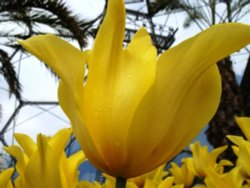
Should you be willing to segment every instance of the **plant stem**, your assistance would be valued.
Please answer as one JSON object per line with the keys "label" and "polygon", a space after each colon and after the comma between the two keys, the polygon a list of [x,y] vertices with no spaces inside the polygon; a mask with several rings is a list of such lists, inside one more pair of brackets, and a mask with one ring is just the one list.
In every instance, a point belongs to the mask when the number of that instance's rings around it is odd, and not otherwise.
{"label": "plant stem", "polygon": [[119,188],[125,188],[126,186],[126,182],[127,180],[126,179],[121,177],[117,177],[116,180],[116,186],[114,187]]}

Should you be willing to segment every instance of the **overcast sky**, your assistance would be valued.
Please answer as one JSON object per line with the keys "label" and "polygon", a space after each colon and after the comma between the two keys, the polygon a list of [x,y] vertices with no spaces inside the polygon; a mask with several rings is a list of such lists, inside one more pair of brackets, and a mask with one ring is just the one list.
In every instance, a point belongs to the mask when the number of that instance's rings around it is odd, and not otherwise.
{"label": "overcast sky", "polygon": [[[15,63],[19,77],[23,90],[23,98],[32,101],[57,101],[57,90],[58,82],[44,66],[43,64],[38,61],[34,56],[21,61],[21,63]],[[39,133],[41,132],[48,135],[52,135],[59,129],[70,126],[67,118],[58,106],[27,106],[22,109],[17,117],[15,124],[15,132],[20,132],[28,134],[33,138]],[[101,12],[105,2],[101,0],[67,0],[67,3],[75,13],[79,15],[83,18],[93,18]],[[0,122],[0,128],[4,125],[12,113],[15,108],[15,100],[12,96],[10,99],[8,93],[3,88],[7,89],[7,86],[3,78],[0,75],[0,104],[2,104],[2,119]],[[172,16],[172,18],[168,20],[168,25],[174,26],[176,28],[180,28],[176,35],[177,41],[175,44],[199,32],[197,27],[193,26],[188,29],[183,29],[182,27],[184,14],[177,14]],[[13,127],[13,123],[5,136],[9,144],[12,142]],[[244,66],[237,66],[237,75],[243,72]],[[21,57],[16,56],[17,61]]]}

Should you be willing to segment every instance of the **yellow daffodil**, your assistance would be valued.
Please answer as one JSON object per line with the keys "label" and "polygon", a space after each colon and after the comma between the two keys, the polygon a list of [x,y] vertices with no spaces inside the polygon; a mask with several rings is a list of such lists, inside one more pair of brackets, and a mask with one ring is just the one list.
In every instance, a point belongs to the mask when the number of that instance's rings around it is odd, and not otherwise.
{"label": "yellow daffodil", "polygon": [[78,173],[77,169],[80,162],[84,159],[84,155],[82,151],[76,153],[67,158],[64,152],[65,145],[67,144],[69,137],[72,131],[68,129],[63,129],[54,136],[52,138],[46,137],[40,134],[37,137],[37,146],[28,136],[21,134],[16,134],[15,136],[22,149],[20,147],[13,145],[4,149],[17,160],[16,167],[19,176],[15,181],[15,188],[69,188],[77,188],[78,180]]}
{"label": "yellow daffodil", "polygon": [[218,157],[222,152],[226,150],[227,146],[223,146],[215,149],[210,152],[208,152],[208,147],[206,146],[201,146],[199,142],[197,140],[195,143],[190,145],[190,150],[192,151],[193,157],[193,165],[196,175],[204,177],[206,177],[208,169],[213,169],[218,173],[223,173],[224,167],[225,166],[231,166],[233,165],[230,161],[226,160],[222,160],[218,163],[216,162]]}
{"label": "yellow daffodil", "polygon": [[13,188],[13,186],[11,182],[11,177],[14,171],[14,169],[12,168],[8,168],[10,169],[7,169],[2,172],[0,172],[0,187],[3,188]]}
{"label": "yellow daffodil", "polygon": [[[82,52],[66,42],[52,35],[42,35],[33,37],[20,43],[23,47],[43,61],[54,70],[61,79],[58,92],[59,102],[64,111],[70,119],[73,127],[74,133],[88,159],[99,169],[106,173],[116,177],[130,178],[135,177],[150,171],[171,159],[185,147],[211,118],[214,114],[218,106],[221,93],[221,83],[219,73],[215,64],[219,60],[250,43],[250,27],[242,24],[225,24],[217,25],[191,38],[163,53],[158,57],[149,35],[143,27],[134,36],[127,48],[123,49],[123,42],[125,27],[125,9],[123,0],[109,0],[106,15],[100,27],[92,50]],[[85,67],[89,67],[87,79],[84,82]]]}

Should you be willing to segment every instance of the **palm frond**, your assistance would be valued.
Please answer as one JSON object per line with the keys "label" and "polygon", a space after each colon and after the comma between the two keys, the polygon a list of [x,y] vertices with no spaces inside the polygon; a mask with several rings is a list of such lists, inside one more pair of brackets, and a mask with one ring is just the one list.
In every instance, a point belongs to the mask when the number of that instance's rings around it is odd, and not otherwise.
{"label": "palm frond", "polygon": [[4,2],[0,3],[0,9],[1,23],[2,20],[10,22],[11,21],[23,27],[26,33],[25,37],[29,37],[35,34],[40,34],[43,26],[48,26],[56,32],[54,33],[67,38],[73,39],[78,41],[80,47],[86,46],[86,37],[89,35],[87,30],[92,24],[93,26],[93,21],[80,20],[79,16],[75,15],[68,9],[63,1],[59,0],[53,0],[55,1],[47,0],[44,1],[40,0],[26,0],[22,1],[18,0],[12,0],[14,1]]}

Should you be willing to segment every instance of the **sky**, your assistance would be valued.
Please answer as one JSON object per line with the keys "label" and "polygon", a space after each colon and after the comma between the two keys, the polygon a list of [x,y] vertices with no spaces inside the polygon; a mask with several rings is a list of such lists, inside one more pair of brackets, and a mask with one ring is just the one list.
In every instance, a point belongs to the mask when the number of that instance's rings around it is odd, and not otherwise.
{"label": "sky", "polygon": [[[47,135],[53,135],[58,130],[65,127],[70,127],[69,120],[64,114],[59,106],[24,106],[14,122],[7,131],[5,137],[8,143],[9,144],[13,143],[13,131],[27,134],[34,139],[38,133],[43,133]],[[16,63],[14,64],[18,73],[20,81],[22,84],[22,95],[25,100],[34,101],[57,101],[57,93],[58,81],[45,67],[42,63],[34,57],[25,58],[20,63],[18,58],[23,58],[25,57],[16,56]],[[93,18],[101,13],[104,5],[104,0],[76,0],[72,1],[68,0],[66,2],[71,9],[77,14],[83,18]],[[14,97],[9,97],[7,90],[7,85],[2,77],[0,75],[0,104],[2,104],[2,118],[0,121],[0,128],[4,125],[13,112],[17,104]],[[200,31],[196,26],[192,26],[188,29],[183,29],[183,19],[186,15],[183,13],[174,14],[170,20],[169,18],[167,23],[175,28],[179,27],[179,29],[176,35],[176,44],[197,33]],[[237,74],[242,74],[242,70],[244,70],[244,63],[239,66],[235,63]],[[167,19],[158,17],[154,21],[164,21]],[[239,56],[238,58],[247,58],[245,57]],[[15,125],[15,129],[11,128]]]}
{"label": "sky", "polygon": [[94,18],[102,12],[105,2],[104,0],[69,0],[65,0],[66,4],[77,14],[83,18]]}

